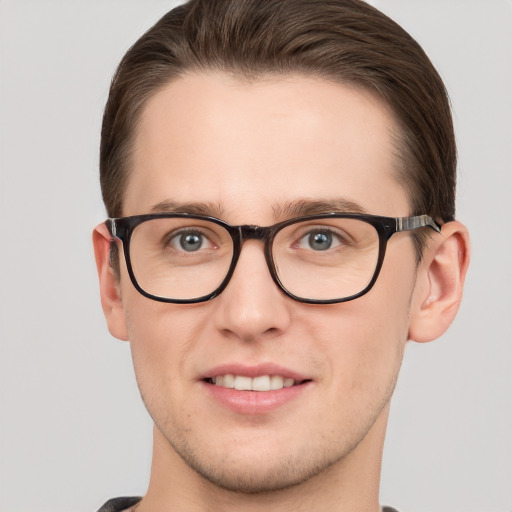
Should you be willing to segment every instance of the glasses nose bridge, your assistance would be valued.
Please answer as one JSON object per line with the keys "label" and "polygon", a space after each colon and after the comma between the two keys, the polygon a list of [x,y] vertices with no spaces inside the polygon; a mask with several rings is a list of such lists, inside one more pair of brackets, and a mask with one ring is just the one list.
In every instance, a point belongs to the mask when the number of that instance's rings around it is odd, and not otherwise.
{"label": "glasses nose bridge", "polygon": [[254,240],[260,240],[266,243],[268,241],[270,234],[270,227],[263,227],[255,225],[243,225],[238,227],[241,245],[247,240],[253,239]]}
{"label": "glasses nose bridge", "polygon": [[245,241],[250,240],[255,240],[263,242],[263,250],[267,266],[272,276],[273,276],[273,271],[269,253],[270,249],[269,244],[272,236],[273,230],[272,226],[263,227],[255,225],[242,225],[236,227],[238,231],[238,237],[239,241],[238,245],[238,249],[235,249],[236,253],[235,258],[235,266],[239,258]]}

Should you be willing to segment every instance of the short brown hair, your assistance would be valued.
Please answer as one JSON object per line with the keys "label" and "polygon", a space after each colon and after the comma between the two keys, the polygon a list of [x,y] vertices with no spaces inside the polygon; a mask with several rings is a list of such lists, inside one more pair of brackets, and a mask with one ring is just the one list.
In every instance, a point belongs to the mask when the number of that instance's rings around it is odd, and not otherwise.
{"label": "short brown hair", "polygon": [[[384,100],[394,115],[398,129],[396,140],[397,177],[408,193],[412,214],[427,214],[440,221],[453,220],[455,212],[456,149],[449,101],[443,82],[419,44],[402,28],[381,12],[360,0],[192,0],[167,13],[130,48],[122,60],[113,78],[103,120],[100,155],[100,176],[103,198],[109,217],[121,216],[123,200],[130,168],[130,154],[136,125],[141,112],[148,99],[169,82],[188,71],[218,70],[253,78],[269,74],[297,73],[316,76],[369,90]],[[421,237],[414,240],[421,255]]]}

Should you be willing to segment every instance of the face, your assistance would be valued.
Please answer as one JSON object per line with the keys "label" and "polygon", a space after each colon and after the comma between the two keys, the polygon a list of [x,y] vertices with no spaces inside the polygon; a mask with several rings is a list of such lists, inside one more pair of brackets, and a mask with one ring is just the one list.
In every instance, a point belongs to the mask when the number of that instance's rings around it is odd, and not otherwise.
{"label": "face", "polygon": [[[266,265],[261,241],[247,240],[231,281],[221,295],[209,302],[187,305],[158,303],[142,296],[133,288],[122,261],[119,288],[123,311],[121,320],[130,340],[137,379],[145,403],[168,455],[177,453],[196,472],[223,488],[253,492],[294,485],[345,461],[349,453],[356,453],[384,418],[402,358],[416,276],[415,254],[409,234],[399,233],[390,240],[380,277],[370,293],[352,302],[330,305],[298,304],[276,288]],[[393,177],[392,118],[385,106],[368,93],[324,81],[295,76],[249,82],[223,74],[190,74],[169,84],[148,102],[138,127],[123,214],[127,216],[158,211],[198,211],[218,217],[234,225],[251,224],[266,226],[301,214],[300,204],[348,201],[363,212],[394,217],[410,215],[407,194]],[[232,374],[241,383],[265,381],[267,375],[281,386],[279,378],[293,379],[293,386],[269,391],[244,391],[214,385],[211,379]]]}

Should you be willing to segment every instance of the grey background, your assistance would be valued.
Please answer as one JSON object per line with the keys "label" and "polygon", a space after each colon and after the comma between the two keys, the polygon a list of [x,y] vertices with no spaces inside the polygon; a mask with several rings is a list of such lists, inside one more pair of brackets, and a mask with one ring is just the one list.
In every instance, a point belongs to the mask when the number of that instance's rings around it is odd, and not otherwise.
{"label": "grey background", "polygon": [[[101,115],[112,72],[127,47],[173,5],[171,1],[89,0],[0,0],[0,512],[93,512],[110,496],[143,494],[148,481],[152,427],[136,390],[127,344],[112,339],[106,329],[99,302],[90,233],[93,227],[105,217],[96,176]],[[512,2],[505,0],[377,0],[372,2],[404,26],[425,48],[446,81],[452,99],[460,153],[458,218],[468,225],[472,233],[473,256],[463,304],[454,326],[441,340],[425,345],[410,344],[393,405],[383,467],[382,501],[408,512],[439,511],[512,511],[511,289],[512,59]]]}

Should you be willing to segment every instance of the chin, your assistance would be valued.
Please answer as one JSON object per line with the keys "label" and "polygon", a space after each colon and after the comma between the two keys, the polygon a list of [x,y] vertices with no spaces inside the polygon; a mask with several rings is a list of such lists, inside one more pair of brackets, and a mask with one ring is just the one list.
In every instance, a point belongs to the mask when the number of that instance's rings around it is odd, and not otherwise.
{"label": "chin", "polygon": [[324,458],[320,461],[309,461],[298,455],[285,460],[273,461],[264,461],[244,460],[235,465],[225,463],[214,465],[206,463],[193,457],[183,458],[186,463],[201,477],[217,487],[231,492],[243,494],[266,494],[291,488],[309,480],[329,467],[336,462]]}
{"label": "chin", "polygon": [[181,436],[170,439],[165,435],[168,442],[185,464],[204,480],[219,488],[230,492],[244,494],[267,494],[295,487],[315,477],[340,461],[351,451],[357,443],[349,446],[338,445],[338,449],[310,446],[279,448],[268,446],[264,450],[259,446],[246,446],[245,450],[232,446],[232,450],[220,452],[210,446],[192,447],[191,439],[185,439]]}

